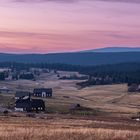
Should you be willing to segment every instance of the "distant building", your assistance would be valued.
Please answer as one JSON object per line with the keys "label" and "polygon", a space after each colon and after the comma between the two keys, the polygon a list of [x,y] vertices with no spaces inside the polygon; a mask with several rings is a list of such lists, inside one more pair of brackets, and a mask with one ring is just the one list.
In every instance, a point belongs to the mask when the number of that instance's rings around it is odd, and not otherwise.
{"label": "distant building", "polygon": [[19,79],[32,80],[35,78],[33,73],[29,72],[24,72],[26,73],[22,73],[19,75]]}
{"label": "distant building", "polygon": [[17,91],[15,95],[15,100],[17,100],[21,99],[25,100],[30,98],[31,94],[30,92],[18,91]]}
{"label": "distant building", "polygon": [[39,97],[45,98],[50,97],[52,97],[52,88],[36,88],[35,90],[34,88],[33,94],[34,96]]}
{"label": "distant building", "polygon": [[140,92],[140,84],[137,84],[133,83],[133,84],[128,85],[128,92]]}
{"label": "distant building", "polygon": [[23,100],[25,99],[20,99],[16,101],[15,104],[15,111],[22,111],[20,112],[25,111],[29,112],[36,111],[45,111],[45,104],[43,100],[37,99],[29,99]]}
{"label": "distant building", "polygon": [[10,90],[6,87],[0,87],[0,93],[4,92],[8,93]]}

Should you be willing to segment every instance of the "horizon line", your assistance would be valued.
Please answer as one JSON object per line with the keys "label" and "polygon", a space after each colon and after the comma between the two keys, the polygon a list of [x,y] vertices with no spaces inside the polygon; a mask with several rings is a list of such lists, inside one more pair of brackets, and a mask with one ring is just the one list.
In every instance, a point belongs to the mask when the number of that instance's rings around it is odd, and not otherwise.
{"label": "horizon line", "polygon": [[[44,53],[38,52],[40,53],[34,52],[24,52],[26,53],[22,52],[24,53],[20,52],[0,52],[0,54],[6,54],[21,55],[27,55],[25,54],[32,55],[36,55],[40,54],[40,55],[55,54],[70,53],[84,53],[85,51],[85,54],[87,50],[88,51],[93,51],[93,54],[95,49],[95,53],[107,53],[107,52],[108,51],[104,52],[96,52],[96,50],[105,49],[113,48],[111,49],[115,48],[116,50],[116,48],[123,49],[140,49],[140,47],[99,47],[101,48],[89,49],[84,49],[77,51],[72,50],[74,51],[66,51],[62,52],[64,51],[60,52],[50,52],[46,53],[48,52]],[[130,51],[125,51],[128,52],[132,52]],[[136,52],[138,51],[133,51]],[[112,52],[108,52],[109,53],[110,53]],[[89,53],[91,52],[87,52]]]}

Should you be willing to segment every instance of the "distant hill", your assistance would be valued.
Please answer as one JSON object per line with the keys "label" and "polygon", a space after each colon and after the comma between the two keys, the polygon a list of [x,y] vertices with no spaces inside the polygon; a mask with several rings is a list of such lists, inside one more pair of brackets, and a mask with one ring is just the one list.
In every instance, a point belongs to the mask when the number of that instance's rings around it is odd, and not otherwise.
{"label": "distant hill", "polygon": [[84,52],[140,52],[140,47],[138,48],[139,47],[135,48],[130,47],[132,48],[128,47],[108,47],[106,48],[102,48],[89,50],[81,51]]}
{"label": "distant hill", "polygon": [[16,62],[33,63],[59,63],[63,64],[80,65],[85,66],[90,65],[94,65],[109,64],[113,64],[131,62],[140,62],[140,52],[113,52],[105,53],[84,52],[80,53],[65,53],[47,54],[5,54],[1,53],[0,56],[0,62]]}

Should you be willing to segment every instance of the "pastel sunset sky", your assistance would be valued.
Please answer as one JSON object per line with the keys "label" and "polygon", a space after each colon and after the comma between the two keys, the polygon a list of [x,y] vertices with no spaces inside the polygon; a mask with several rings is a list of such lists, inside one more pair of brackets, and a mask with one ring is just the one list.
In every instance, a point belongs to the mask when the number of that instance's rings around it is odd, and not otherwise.
{"label": "pastel sunset sky", "polygon": [[140,47],[140,0],[0,0],[0,52],[15,53],[44,53],[59,52],[74,51],[91,49],[105,47],[114,47],[119,46],[136,47]]}

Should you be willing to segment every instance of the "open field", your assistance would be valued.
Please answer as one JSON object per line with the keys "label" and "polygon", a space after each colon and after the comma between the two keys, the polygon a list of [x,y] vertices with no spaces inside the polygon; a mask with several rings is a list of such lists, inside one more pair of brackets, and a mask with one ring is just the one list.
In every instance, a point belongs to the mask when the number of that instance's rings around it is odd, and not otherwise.
{"label": "open field", "polygon": [[[5,105],[7,106],[10,104],[15,104],[13,103],[12,103],[14,96],[16,90],[23,90],[32,92],[34,88],[39,87],[44,87],[53,88],[53,98],[51,99],[44,99],[46,102],[46,106],[50,112],[59,113],[67,113],[73,104],[79,104],[83,106],[109,113],[114,113],[115,117],[117,115],[131,115],[136,113],[140,111],[140,94],[128,94],[127,91],[127,87],[124,83],[124,85],[112,85],[98,86],[88,87],[83,89],[79,89],[76,85],[76,83],[80,81],[76,80],[58,80],[58,78],[56,74],[52,73],[47,73],[49,74],[44,74],[40,75],[36,81],[23,80],[13,81],[6,81],[0,82],[0,87],[4,87],[5,85],[8,89],[12,89],[11,90],[8,94],[6,93],[1,93],[0,100],[1,98],[1,105]],[[76,73],[68,72],[60,72],[60,75],[71,75]]]}
{"label": "open field", "polygon": [[[12,112],[7,115],[9,116],[3,116],[3,114],[0,115],[0,140],[64,140],[126,140],[140,140],[140,123],[134,120],[131,120],[131,117],[137,114],[140,110],[140,94],[136,93],[130,94],[127,93],[127,85],[116,85],[96,86],[80,89],[76,86],[77,80],[58,80],[57,75],[53,74],[43,74],[35,81],[22,80],[14,81],[0,81],[0,88],[5,86],[11,91],[8,93],[1,92],[0,97],[0,110],[7,107],[12,110],[14,106],[14,95],[16,90],[23,90],[32,92],[34,88],[39,87],[44,87],[53,88],[53,98],[48,99],[44,99],[46,104],[46,113],[36,114],[35,118],[26,117],[26,113],[20,113]],[[75,114],[70,114],[70,108],[75,104],[81,104],[79,105],[92,109],[88,112],[84,112]],[[72,73],[61,72],[63,75]]]}
{"label": "open field", "polygon": [[139,140],[140,136],[140,126],[138,123],[123,121],[123,123],[119,120],[115,120],[115,122],[108,121],[108,122],[104,121],[96,120],[74,118],[64,119],[60,117],[59,117],[44,119],[24,118],[25,117],[13,118],[9,117],[11,118],[0,117],[0,139],[3,140],[55,140],[105,140]]}

